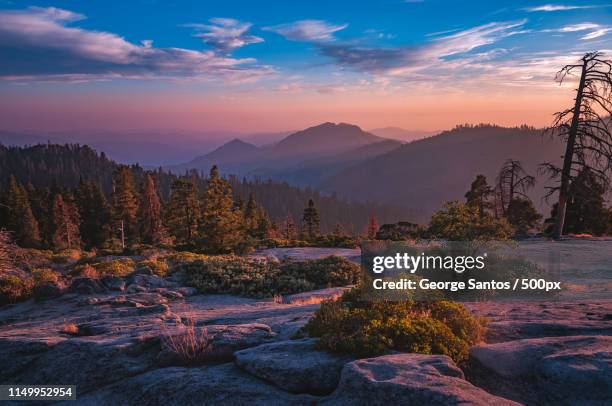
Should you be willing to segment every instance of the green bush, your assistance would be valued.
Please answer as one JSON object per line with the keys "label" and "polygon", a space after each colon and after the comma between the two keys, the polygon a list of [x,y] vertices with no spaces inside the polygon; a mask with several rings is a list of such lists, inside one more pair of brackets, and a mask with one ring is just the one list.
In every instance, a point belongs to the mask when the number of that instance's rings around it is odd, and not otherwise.
{"label": "green bush", "polygon": [[34,282],[37,285],[41,285],[45,283],[50,282],[57,283],[60,279],[60,274],[57,272],[49,268],[36,268],[31,271]]}
{"label": "green bush", "polygon": [[124,277],[133,272],[135,264],[133,260],[129,258],[123,258],[116,260],[105,262],[96,263],[92,265],[100,274],[104,276],[108,275],[120,277]]}
{"label": "green bush", "polygon": [[364,357],[380,355],[390,351],[411,352],[427,354],[440,354],[447,355],[457,362],[463,361],[467,358],[470,346],[482,340],[484,332],[484,322],[475,318],[460,304],[448,301],[418,302],[409,300],[399,301],[379,301],[369,302],[360,300],[361,288],[353,288],[336,301],[323,302],[320,308],[304,328],[309,335],[320,338],[318,344],[321,348],[342,353],[349,353],[359,357]]}
{"label": "green bush", "polygon": [[284,295],[332,286],[343,286],[355,283],[359,276],[359,266],[343,258],[333,257],[302,262],[284,261],[281,264],[264,260],[240,257],[239,256],[211,256],[180,265],[178,269],[184,273],[186,283],[205,293],[225,293],[251,297],[271,297],[275,295]]}
{"label": "green bush", "polygon": [[147,268],[151,269],[154,274],[158,276],[163,277],[167,276],[169,268],[168,264],[162,260],[149,259],[138,262],[137,267],[140,268]]}
{"label": "green bush", "polygon": [[21,278],[15,275],[0,275],[0,305],[3,305],[20,301],[28,298],[32,295],[33,284],[30,279]]}

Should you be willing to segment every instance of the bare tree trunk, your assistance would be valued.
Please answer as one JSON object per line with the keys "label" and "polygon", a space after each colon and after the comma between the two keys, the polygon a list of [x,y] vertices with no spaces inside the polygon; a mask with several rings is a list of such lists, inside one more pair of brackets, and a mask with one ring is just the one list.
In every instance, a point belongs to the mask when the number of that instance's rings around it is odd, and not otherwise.
{"label": "bare tree trunk", "polygon": [[125,250],[125,239],[124,224],[124,220],[122,219],[120,223],[121,224],[120,228],[121,232],[121,237],[122,249]]}
{"label": "bare tree trunk", "polygon": [[553,238],[558,240],[562,237],[566,212],[569,189],[569,183],[571,174],[571,170],[580,116],[587,69],[587,61],[583,58],[583,63],[580,82],[577,92],[571,125],[569,130],[568,137],[561,176],[561,183],[559,193],[557,216],[555,220],[555,226],[553,234]]}

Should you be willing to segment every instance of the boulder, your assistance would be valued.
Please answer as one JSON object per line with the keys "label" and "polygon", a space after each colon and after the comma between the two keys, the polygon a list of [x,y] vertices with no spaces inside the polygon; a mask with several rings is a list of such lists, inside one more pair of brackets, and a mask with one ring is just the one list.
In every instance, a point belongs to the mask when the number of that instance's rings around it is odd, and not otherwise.
{"label": "boulder", "polygon": [[235,352],[244,349],[261,345],[274,339],[276,335],[268,325],[256,323],[251,324],[229,325],[210,325],[206,327],[208,334],[211,338],[210,358],[216,360],[233,360]]}
{"label": "boulder", "polygon": [[160,288],[166,286],[164,279],[156,275],[137,274],[132,277],[132,284],[148,288]]}
{"label": "boulder", "polygon": [[604,404],[610,401],[612,392],[612,336],[568,336],[518,340],[501,343],[480,345],[472,348],[470,352],[470,370],[475,382],[491,391],[529,403],[546,404],[561,403],[565,404],[586,403],[595,404],[599,403]]}
{"label": "boulder", "polygon": [[336,387],[339,381],[342,368],[350,359],[315,349],[316,339],[302,339],[284,341],[266,344],[240,351],[235,352],[236,364],[247,372],[272,383],[282,389],[295,393],[326,394],[331,393]]}
{"label": "boulder", "polygon": [[92,278],[80,277],[74,279],[68,290],[70,293],[89,294],[102,293],[106,291],[105,287],[100,280],[94,279]]}
{"label": "boulder", "polygon": [[175,289],[175,291],[176,291],[184,296],[192,296],[198,294],[197,289],[196,289],[192,287],[180,287]]}
{"label": "boulder", "polygon": [[147,404],[156,405],[272,405],[312,405],[316,403],[317,398],[307,395],[292,395],[247,374],[241,371],[232,364],[222,364],[217,366],[197,368],[186,368],[174,367],[157,369],[122,381],[114,385],[78,397],[80,405],[95,405],[106,404],[129,405]]}
{"label": "boulder", "polygon": [[321,403],[329,405],[386,405],[406,404],[419,405],[517,405],[517,403],[490,394],[466,381],[462,372],[449,357],[440,355],[406,354],[395,354],[375,358],[363,359],[346,364],[342,371],[341,379],[337,390]]}
{"label": "boulder", "polygon": [[108,276],[102,277],[102,282],[109,290],[116,291],[124,291],[126,287],[126,283],[125,282],[122,278],[114,276]]}
{"label": "boulder", "polygon": [[53,299],[61,296],[64,292],[64,286],[58,282],[54,282],[50,281],[35,287],[33,294],[36,300],[44,300]]}

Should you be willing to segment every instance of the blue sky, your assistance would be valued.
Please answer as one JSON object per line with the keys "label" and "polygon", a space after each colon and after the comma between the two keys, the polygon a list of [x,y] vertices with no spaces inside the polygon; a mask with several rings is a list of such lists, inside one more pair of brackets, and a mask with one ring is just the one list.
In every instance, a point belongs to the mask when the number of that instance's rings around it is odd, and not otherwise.
{"label": "blue sky", "polygon": [[[246,126],[260,125],[264,129],[295,128],[303,123],[290,117],[304,117],[304,123],[325,118],[363,117],[367,124],[405,125],[419,114],[419,101],[414,94],[427,96],[421,102],[448,112],[456,122],[461,120],[462,109],[441,101],[461,95],[501,102],[505,93],[517,104],[530,91],[539,105],[546,96],[545,108],[551,108],[568,94],[554,88],[554,72],[587,50],[612,50],[612,1],[545,2],[409,0],[354,1],[144,1],[0,1],[0,88],[4,89],[0,103],[21,118],[8,122],[18,128],[28,122],[42,128],[51,124],[43,117],[49,112],[68,115],[66,122],[76,122],[70,114],[85,98],[102,118],[104,109],[138,113],[129,126],[144,127],[149,116],[165,107],[178,113],[169,121],[184,122],[188,110],[196,105],[197,114],[213,117],[239,111],[249,112]],[[284,122],[270,126],[264,117],[287,108],[295,103]],[[65,110],[52,110],[52,98],[63,97]],[[501,118],[486,108],[481,111],[482,121]],[[432,117],[418,121],[418,127],[432,128],[436,120]],[[478,104],[463,115],[470,120],[477,116]],[[509,123],[519,120],[525,109],[517,108]],[[32,121],[22,109],[41,112]],[[120,95],[122,99],[110,106],[110,94]],[[524,121],[544,121],[544,117],[527,116]],[[189,119],[189,128],[203,126],[195,119]],[[217,129],[225,125],[218,119],[209,125]],[[300,112],[299,105],[313,107]]]}

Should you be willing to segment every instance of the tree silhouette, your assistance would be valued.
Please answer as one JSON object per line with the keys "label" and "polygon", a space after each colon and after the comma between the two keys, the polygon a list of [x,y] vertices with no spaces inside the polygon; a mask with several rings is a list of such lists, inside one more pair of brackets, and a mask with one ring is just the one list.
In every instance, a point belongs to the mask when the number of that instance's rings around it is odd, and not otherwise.
{"label": "tree silhouette", "polygon": [[559,191],[558,204],[553,233],[553,238],[560,239],[564,230],[564,225],[571,184],[582,170],[587,169],[607,187],[610,183],[609,173],[612,168],[612,134],[610,128],[610,117],[612,113],[612,61],[604,59],[600,52],[592,52],[584,55],[578,63],[564,66],[558,73],[556,79],[561,83],[569,76],[573,76],[579,72],[579,79],[574,106],[563,111],[556,113],[554,123],[546,132],[554,136],[562,138],[566,144],[562,168],[549,163],[542,164],[544,168],[549,172],[552,178],[559,179],[559,184],[549,188],[548,196]]}
{"label": "tree silhouette", "polygon": [[493,192],[491,188],[488,184],[485,175],[478,175],[472,183],[469,191],[465,195],[467,206],[474,207],[481,218],[487,214],[487,210],[492,208],[492,204],[489,200]]}
{"label": "tree silhouette", "polygon": [[495,190],[496,200],[499,204],[499,208],[496,207],[496,214],[503,216],[507,216],[507,211],[510,204],[514,199],[519,198],[526,200],[530,200],[526,193],[527,190],[535,185],[535,178],[527,173],[523,168],[521,162],[517,160],[508,159],[503,165],[499,173]]}
{"label": "tree silhouette", "polygon": [[303,239],[307,241],[312,241],[319,236],[320,230],[320,222],[319,215],[314,203],[313,199],[309,199],[308,206],[304,209],[302,223],[302,231]]}
{"label": "tree silhouette", "polygon": [[53,242],[56,249],[71,249],[80,247],[80,237],[79,233],[80,217],[76,206],[68,196],[65,200],[62,194],[57,194],[54,199],[53,208],[53,223],[54,227]]}

